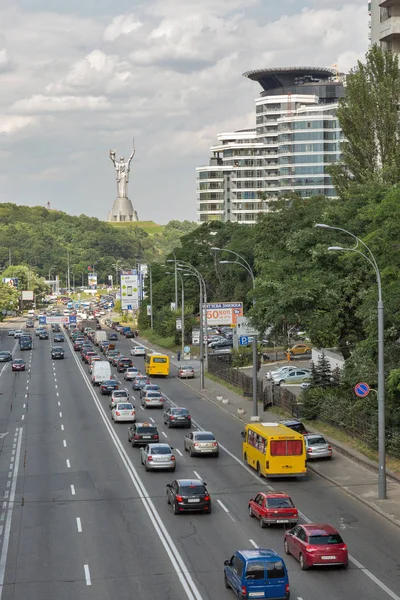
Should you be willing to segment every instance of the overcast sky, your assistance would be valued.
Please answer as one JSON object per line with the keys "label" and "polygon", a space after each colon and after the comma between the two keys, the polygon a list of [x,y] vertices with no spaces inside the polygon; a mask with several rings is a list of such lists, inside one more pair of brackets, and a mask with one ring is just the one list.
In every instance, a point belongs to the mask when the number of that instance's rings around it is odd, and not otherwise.
{"label": "overcast sky", "polygon": [[6,0],[0,1],[0,200],[31,205],[46,205],[73,214],[85,214],[105,220],[117,193],[114,169],[108,155],[110,148],[115,148],[118,156],[128,156],[135,136],[136,154],[132,162],[129,193],[140,219],[165,223],[172,219],[196,219],[196,166],[208,164],[209,148],[218,133],[253,126],[255,121],[254,100],[260,92],[259,84],[242,77],[243,72],[256,68],[298,65],[328,66],[337,63],[341,71],[347,72],[367,52],[367,0],[167,0]]}

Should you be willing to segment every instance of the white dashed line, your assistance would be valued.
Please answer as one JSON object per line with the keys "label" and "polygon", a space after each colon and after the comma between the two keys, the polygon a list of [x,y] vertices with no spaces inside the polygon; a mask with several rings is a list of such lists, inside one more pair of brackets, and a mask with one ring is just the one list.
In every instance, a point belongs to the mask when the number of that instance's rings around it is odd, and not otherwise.
{"label": "white dashed line", "polygon": [[163,434],[165,438],[167,438],[167,434],[166,436],[165,432],[162,431],[161,434],[162,432],[162,436]]}
{"label": "white dashed line", "polygon": [[177,448],[175,448],[176,452],[181,456],[183,456],[183,455],[179,449]]}
{"label": "white dashed line", "polygon": [[255,548],[259,548],[259,547],[255,541],[251,539],[249,539],[249,541]]}
{"label": "white dashed line", "polygon": [[70,462],[70,460],[68,459],[66,459],[67,468],[70,468],[71,467]]}
{"label": "white dashed line", "polygon": [[26,415],[22,415],[21,420],[24,420],[25,416]]}
{"label": "white dashed line", "polygon": [[0,516],[0,521],[4,521],[5,517],[5,512],[2,512]]}
{"label": "white dashed line", "polygon": [[5,501],[2,506],[3,510],[7,508],[7,502]]}
{"label": "white dashed line", "polygon": [[193,472],[198,479],[201,480],[202,480],[202,479],[198,473],[196,472],[198,471],[193,471]]}
{"label": "white dashed line", "polygon": [[24,402],[23,406],[24,410],[26,408],[26,404]]}
{"label": "white dashed line", "polygon": [[67,443],[66,440],[63,440],[63,446],[66,447],[67,447]]}
{"label": "white dashed line", "polygon": [[218,499],[217,500],[217,501],[225,512],[228,513],[229,513],[229,511],[225,505]]}
{"label": "white dashed line", "polygon": [[11,480],[8,480],[6,484],[7,489],[8,488],[11,487]]}
{"label": "white dashed line", "polygon": [[75,489],[74,485],[71,484],[70,486],[71,490],[71,494],[74,495],[75,495]]}
{"label": "white dashed line", "polygon": [[25,398],[28,398],[28,394],[25,394]]}
{"label": "white dashed line", "polygon": [[64,426],[65,425],[61,424],[61,430],[64,431]]}
{"label": "white dashed line", "polygon": [[61,419],[62,417],[62,412],[59,412],[59,415]]}
{"label": "white dashed line", "polygon": [[86,584],[87,586],[91,586],[91,581],[89,567],[88,565],[84,565],[84,569]]}
{"label": "white dashed line", "polygon": [[144,412],[144,410],[143,406],[140,405],[141,410],[143,410]]}
{"label": "white dashed line", "polygon": [[78,516],[76,519],[77,524],[77,528],[78,532],[82,532],[82,527],[81,520]]}
{"label": "white dashed line", "polygon": [[155,421],[151,416],[150,418],[151,422],[155,423]]}
{"label": "white dashed line", "polygon": [[16,451],[14,450],[16,449],[12,450],[12,456],[14,456]]}
{"label": "white dashed line", "polygon": [[58,387],[56,384],[55,386],[56,390]]}
{"label": "white dashed line", "polygon": [[58,406],[61,406],[61,404],[62,403],[58,402]]}
{"label": "white dashed line", "polygon": [[8,499],[9,495],[9,491],[7,491],[9,490],[5,491],[4,496],[4,498]]}
{"label": "white dashed line", "polygon": [[59,393],[57,391],[56,394],[57,398],[59,395]]}

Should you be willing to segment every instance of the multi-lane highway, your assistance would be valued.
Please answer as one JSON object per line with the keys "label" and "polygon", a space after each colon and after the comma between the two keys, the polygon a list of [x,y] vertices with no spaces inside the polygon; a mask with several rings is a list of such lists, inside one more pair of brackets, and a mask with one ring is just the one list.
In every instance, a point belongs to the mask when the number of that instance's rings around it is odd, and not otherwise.
{"label": "multi-lane highway", "polygon": [[[21,354],[12,338],[1,330],[1,350],[13,350],[15,356],[24,356],[29,367],[26,372],[12,373],[9,364],[0,367],[0,600],[76,600],[93,597],[97,600],[142,598],[181,600],[231,600],[234,594],[223,585],[223,561],[237,549],[256,547],[273,548],[283,556],[283,530],[279,528],[260,529],[257,521],[249,518],[247,504],[257,491],[269,485],[241,463],[241,424],[205,401],[173,376],[159,382],[168,402],[189,408],[196,427],[212,430],[222,446],[219,458],[190,458],[183,448],[184,431],[165,428],[161,410],[141,410],[137,392],[133,392],[138,420],[151,420],[157,424],[161,441],[166,441],[175,448],[177,460],[176,473],[146,472],[140,463],[140,450],[129,446],[127,438],[127,424],[112,424],[107,398],[90,384],[87,368],[68,340],[64,344],[67,356],[64,360],[52,361],[50,355],[51,340],[34,340],[34,350]],[[273,488],[290,493],[304,520],[329,522],[341,531],[352,557],[348,570],[321,569],[302,572],[293,557],[284,557],[290,574],[291,599],[314,600],[355,600],[400,600],[399,529],[311,472],[304,481],[272,481]],[[174,515],[165,500],[165,485],[176,477],[201,477],[207,484],[213,500],[213,514]],[[133,342],[122,338],[116,346],[128,353]],[[135,358],[135,364],[143,369],[143,358]],[[119,375],[122,388],[131,389]]]}

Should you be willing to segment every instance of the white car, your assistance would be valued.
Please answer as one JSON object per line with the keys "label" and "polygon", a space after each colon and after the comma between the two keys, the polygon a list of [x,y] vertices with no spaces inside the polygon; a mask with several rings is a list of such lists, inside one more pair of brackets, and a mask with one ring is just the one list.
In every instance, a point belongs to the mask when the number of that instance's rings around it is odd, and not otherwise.
{"label": "white car", "polygon": [[136,422],[136,415],[135,410],[132,404],[128,402],[117,402],[111,412],[111,417],[114,422]]}
{"label": "white car", "polygon": [[272,371],[267,372],[266,374],[266,378],[270,380],[274,379],[277,376],[289,372],[298,368],[297,366],[293,365],[285,365],[283,366],[278,368]]}
{"label": "white car", "polygon": [[23,333],[24,334],[23,330],[19,329],[20,330],[15,330],[14,333],[14,338],[15,338],[19,339],[18,338],[22,337]]}
{"label": "white car", "polygon": [[146,354],[146,349],[142,346],[138,346],[136,345],[131,348],[130,354],[134,356],[145,356]]}
{"label": "white car", "polygon": [[12,336],[14,337],[15,332],[16,331],[12,329],[8,331],[8,336]]}
{"label": "white car", "polygon": [[125,390],[116,390],[114,391],[113,391],[110,397],[109,408],[113,409],[117,403],[124,402],[130,402],[130,398],[129,393]]}

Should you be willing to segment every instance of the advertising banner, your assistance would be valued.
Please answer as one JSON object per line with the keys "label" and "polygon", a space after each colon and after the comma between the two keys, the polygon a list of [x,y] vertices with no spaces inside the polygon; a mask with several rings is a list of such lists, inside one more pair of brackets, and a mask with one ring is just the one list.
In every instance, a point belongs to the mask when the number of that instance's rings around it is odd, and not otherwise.
{"label": "advertising banner", "polygon": [[18,288],[18,278],[2,278],[2,282],[10,286],[11,287]]}
{"label": "advertising banner", "polygon": [[220,325],[232,326],[236,325],[237,318],[243,316],[243,302],[224,302],[220,303],[208,303],[206,307],[207,313],[207,326]]}
{"label": "advertising banner", "polygon": [[29,290],[23,290],[22,293],[21,297],[23,301],[33,301],[34,299],[34,292]]}
{"label": "advertising banner", "polygon": [[152,312],[152,308],[151,305],[147,305],[147,316],[151,316]]}
{"label": "advertising banner", "polygon": [[182,318],[177,318],[176,321],[176,329],[177,331],[181,331],[182,329]]}
{"label": "advertising banner", "polygon": [[97,274],[95,273],[89,273],[88,276],[88,287],[94,289],[97,287]]}
{"label": "advertising banner", "polygon": [[120,283],[121,287],[121,306],[122,310],[135,310],[139,308],[139,304],[138,276],[136,270],[130,274],[121,274],[121,279]]}

